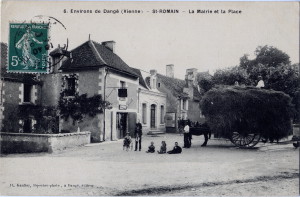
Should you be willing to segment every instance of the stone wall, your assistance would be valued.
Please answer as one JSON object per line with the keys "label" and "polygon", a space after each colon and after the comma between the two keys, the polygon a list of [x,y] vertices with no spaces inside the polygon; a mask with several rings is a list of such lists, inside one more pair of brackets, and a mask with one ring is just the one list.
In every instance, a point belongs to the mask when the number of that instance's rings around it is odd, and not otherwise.
{"label": "stone wall", "polygon": [[82,146],[90,143],[90,138],[91,133],[87,131],[83,132],[76,133],[56,134],[40,134],[18,133],[0,133],[1,152],[6,154],[11,153],[27,153],[42,152],[46,152],[50,153],[78,146]]}

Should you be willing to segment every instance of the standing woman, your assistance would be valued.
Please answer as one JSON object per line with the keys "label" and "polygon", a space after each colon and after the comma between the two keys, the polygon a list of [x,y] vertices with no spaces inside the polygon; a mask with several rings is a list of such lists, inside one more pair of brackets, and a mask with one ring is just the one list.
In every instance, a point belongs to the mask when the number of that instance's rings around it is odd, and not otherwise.
{"label": "standing woman", "polygon": [[135,135],[135,150],[136,152],[139,144],[139,151],[141,151],[141,147],[142,135],[142,123],[141,125],[140,120],[138,120],[137,124],[136,122]]}

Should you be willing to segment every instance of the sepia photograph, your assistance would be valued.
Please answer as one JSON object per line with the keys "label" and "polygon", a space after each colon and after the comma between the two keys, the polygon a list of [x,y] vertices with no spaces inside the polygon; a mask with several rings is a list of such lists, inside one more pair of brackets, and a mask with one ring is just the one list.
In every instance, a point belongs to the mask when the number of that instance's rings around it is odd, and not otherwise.
{"label": "sepia photograph", "polygon": [[128,1],[14,1],[2,0],[0,22],[1,30],[0,113],[0,196],[300,196],[299,173],[300,117],[299,38],[299,2],[192,2],[169,1],[154,2]]}

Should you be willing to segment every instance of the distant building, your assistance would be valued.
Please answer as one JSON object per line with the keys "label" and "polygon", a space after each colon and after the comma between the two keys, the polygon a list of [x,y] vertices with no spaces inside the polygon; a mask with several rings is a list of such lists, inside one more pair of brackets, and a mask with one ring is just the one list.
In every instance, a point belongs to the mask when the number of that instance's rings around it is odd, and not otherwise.
{"label": "distant building", "polygon": [[178,132],[178,120],[186,120],[188,119],[194,122],[203,122],[204,118],[202,114],[199,106],[201,98],[200,89],[198,85],[197,78],[198,73],[196,68],[188,69],[186,71],[185,80],[178,79],[174,78],[174,65],[166,65],[166,75],[157,74],[157,87],[159,91],[164,92],[167,96],[166,119],[166,132]]}

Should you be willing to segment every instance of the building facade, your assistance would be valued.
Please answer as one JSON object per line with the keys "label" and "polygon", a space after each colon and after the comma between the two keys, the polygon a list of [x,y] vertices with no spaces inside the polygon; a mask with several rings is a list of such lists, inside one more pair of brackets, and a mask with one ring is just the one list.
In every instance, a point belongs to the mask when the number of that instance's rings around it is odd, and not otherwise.
{"label": "building facade", "polygon": [[[58,132],[68,132],[91,131],[91,142],[115,140],[123,138],[128,131],[133,137],[136,123],[139,118],[143,126],[143,134],[159,132],[165,132],[165,126],[164,122],[166,102],[166,95],[160,92],[155,88],[146,85],[145,79],[148,75],[153,78],[153,76],[149,73],[142,74],[140,70],[129,67],[115,52],[115,41],[110,41],[99,43],[89,40],[69,52],[59,47],[50,53],[52,65],[50,74],[42,75],[36,77],[30,75],[32,79],[25,81],[15,80],[9,80],[15,75],[1,71],[6,74],[1,79],[2,84],[1,107],[2,111],[1,122],[1,128],[5,127],[7,132],[31,132],[37,122],[33,116],[29,116],[26,126],[20,130],[20,124],[25,122],[18,117],[11,127],[7,123],[10,114],[14,114],[13,109],[19,108],[20,105],[33,106],[42,106],[45,108],[57,109],[61,99],[71,99],[78,95],[85,95],[90,98],[95,95],[101,95],[103,100],[109,102],[110,106],[106,108],[100,113],[93,117],[87,115],[83,117],[82,121],[74,122],[70,117],[66,119],[61,118],[58,114],[53,115],[58,121]],[[19,74],[14,78],[19,78]]]}

